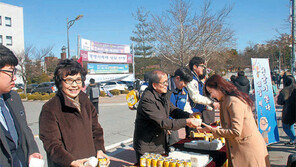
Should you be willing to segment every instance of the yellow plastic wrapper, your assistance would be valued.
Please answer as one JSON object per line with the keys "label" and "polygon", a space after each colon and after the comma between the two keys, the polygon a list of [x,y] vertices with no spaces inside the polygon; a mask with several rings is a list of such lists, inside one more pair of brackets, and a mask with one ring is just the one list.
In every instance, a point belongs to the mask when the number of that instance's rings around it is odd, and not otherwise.
{"label": "yellow plastic wrapper", "polygon": [[126,99],[129,107],[130,106],[131,107],[137,103],[139,99],[138,98],[136,93],[135,90],[133,90],[129,92],[126,96]]}
{"label": "yellow plastic wrapper", "polygon": [[195,115],[195,118],[200,119],[201,119],[200,115],[196,114],[198,115]]}

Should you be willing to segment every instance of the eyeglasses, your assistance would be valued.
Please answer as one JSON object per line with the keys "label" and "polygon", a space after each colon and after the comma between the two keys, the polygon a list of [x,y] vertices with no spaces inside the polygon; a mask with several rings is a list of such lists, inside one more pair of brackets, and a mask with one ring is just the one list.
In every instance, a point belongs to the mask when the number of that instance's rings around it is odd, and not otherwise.
{"label": "eyeglasses", "polygon": [[201,65],[197,65],[203,68],[206,68],[206,65],[202,64],[199,64]]}
{"label": "eyeglasses", "polygon": [[[17,70],[16,68],[14,69],[12,70],[14,71],[6,70],[0,70],[2,72],[3,72],[11,77],[11,79],[13,79],[15,74],[16,74]],[[10,75],[6,73],[11,73],[11,75]]]}
{"label": "eyeglasses", "polygon": [[81,84],[82,83],[82,79],[80,78],[79,78],[75,80],[70,78],[65,78],[67,79],[62,79],[66,84],[71,85],[75,82],[77,83],[75,84]]}
{"label": "eyeglasses", "polygon": [[159,84],[166,85],[168,84],[168,80],[167,80],[163,82],[158,82]]}

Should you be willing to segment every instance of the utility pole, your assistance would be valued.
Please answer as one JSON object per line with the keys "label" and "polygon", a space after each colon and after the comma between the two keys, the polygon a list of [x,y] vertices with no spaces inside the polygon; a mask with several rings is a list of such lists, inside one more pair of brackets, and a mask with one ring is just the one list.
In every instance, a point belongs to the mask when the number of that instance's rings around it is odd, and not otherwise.
{"label": "utility pole", "polygon": [[80,35],[78,35],[77,40],[77,59],[81,58],[80,57]]}
{"label": "utility pole", "polygon": [[133,73],[134,81],[136,79],[135,76],[135,66],[134,53],[134,44],[132,42],[132,49],[133,63]]}
{"label": "utility pole", "polygon": [[291,73],[294,74],[295,68],[295,0],[291,0],[292,2],[292,8],[291,6],[292,10],[291,9],[292,13],[292,16],[291,14],[292,20],[291,28],[292,40],[292,55],[291,59],[292,57],[291,68]]}

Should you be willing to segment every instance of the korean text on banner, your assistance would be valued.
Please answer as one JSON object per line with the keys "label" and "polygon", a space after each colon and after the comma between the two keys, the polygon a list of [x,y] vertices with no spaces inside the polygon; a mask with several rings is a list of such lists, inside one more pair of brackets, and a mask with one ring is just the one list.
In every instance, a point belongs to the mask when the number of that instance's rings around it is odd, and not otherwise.
{"label": "korean text on banner", "polygon": [[88,71],[89,74],[93,74],[106,73],[128,73],[129,71],[129,65],[127,64],[102,64],[92,63],[88,63],[87,67]]}
{"label": "korean text on banner", "polygon": [[100,53],[87,51],[81,50],[80,53],[83,61],[99,62],[102,63],[131,63],[133,62],[132,55],[130,54],[112,54]]}
{"label": "korean text on banner", "polygon": [[253,58],[251,59],[252,63],[252,69],[253,73],[255,90],[256,104],[257,117],[258,121],[259,130],[263,137],[267,145],[268,144],[274,143],[279,141],[279,136],[277,123],[276,116],[275,106],[271,81],[270,71],[268,59],[260,58]]}
{"label": "korean text on banner", "polygon": [[103,53],[130,53],[130,47],[131,46],[127,45],[111,44],[103,43],[92,41],[85,39],[81,38],[81,49],[83,50],[96,52]]}

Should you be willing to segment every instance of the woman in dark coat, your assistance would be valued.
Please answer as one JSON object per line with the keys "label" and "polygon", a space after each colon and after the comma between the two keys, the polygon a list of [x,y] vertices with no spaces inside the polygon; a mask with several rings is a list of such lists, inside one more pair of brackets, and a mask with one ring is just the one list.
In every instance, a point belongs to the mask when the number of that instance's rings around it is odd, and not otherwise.
{"label": "woman in dark coat", "polygon": [[277,100],[277,102],[279,105],[283,105],[282,118],[283,129],[285,133],[286,133],[290,140],[290,142],[285,143],[288,145],[292,145],[296,143],[295,138],[295,132],[294,128],[295,118],[295,92],[295,80],[293,76],[286,76],[284,82],[284,88],[281,90]]}
{"label": "woman in dark coat", "polygon": [[61,61],[57,66],[54,75],[55,83],[58,89],[58,94],[43,105],[39,120],[39,136],[42,141],[47,154],[48,166],[51,167],[82,167],[89,157],[93,156],[100,157],[106,157],[109,164],[109,159],[105,152],[103,134],[103,130],[98,121],[97,113],[95,108],[85,93],[81,91],[84,84],[86,72],[79,63],[73,60],[66,59]]}

